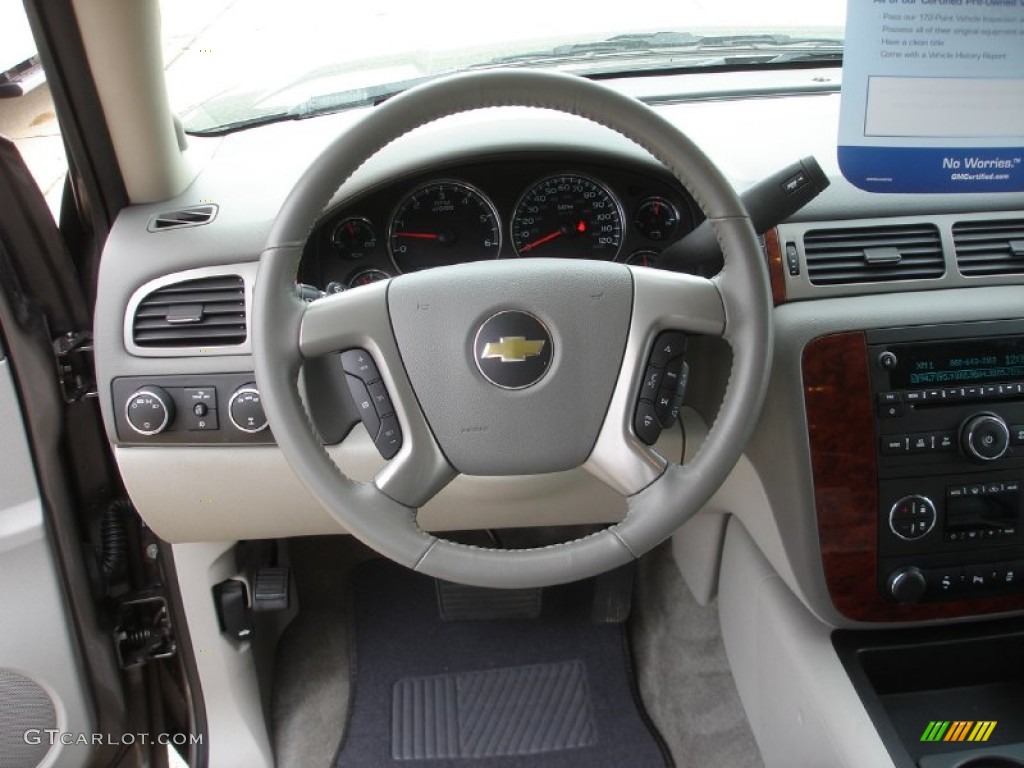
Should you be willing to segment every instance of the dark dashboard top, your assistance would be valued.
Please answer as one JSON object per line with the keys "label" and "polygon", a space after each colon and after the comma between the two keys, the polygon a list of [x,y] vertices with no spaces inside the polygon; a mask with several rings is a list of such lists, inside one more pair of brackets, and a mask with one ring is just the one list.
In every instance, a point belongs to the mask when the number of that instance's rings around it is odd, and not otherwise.
{"label": "dark dashboard top", "polygon": [[325,290],[340,290],[409,271],[481,259],[544,256],[611,260],[653,266],[661,250],[690,232],[704,218],[695,202],[668,173],[658,173],[652,166],[594,153],[536,151],[485,156],[443,164],[387,181],[323,213],[307,244],[299,279]]}

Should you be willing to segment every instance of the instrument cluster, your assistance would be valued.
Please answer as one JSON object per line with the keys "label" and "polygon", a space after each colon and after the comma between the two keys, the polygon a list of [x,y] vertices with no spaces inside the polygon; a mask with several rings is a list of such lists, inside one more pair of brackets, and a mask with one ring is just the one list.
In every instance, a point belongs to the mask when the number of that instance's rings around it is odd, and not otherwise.
{"label": "instrument cluster", "polygon": [[460,164],[397,180],[325,213],[310,239],[300,278],[329,292],[338,292],[408,272],[485,259],[542,257],[613,260],[655,268],[660,250],[690,232],[703,218],[697,206],[670,175],[655,170],[592,159],[534,155]]}

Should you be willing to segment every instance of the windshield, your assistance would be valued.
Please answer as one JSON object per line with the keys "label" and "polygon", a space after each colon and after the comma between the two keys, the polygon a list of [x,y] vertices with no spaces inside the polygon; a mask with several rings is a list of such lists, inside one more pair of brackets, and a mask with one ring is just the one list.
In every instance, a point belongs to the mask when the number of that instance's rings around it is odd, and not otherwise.
{"label": "windshield", "polygon": [[417,0],[371,0],[359,4],[311,0],[162,0],[164,56],[171,105],[190,132],[214,132],[376,103],[416,83],[448,73],[477,68],[520,66],[556,68],[589,76],[609,76],[715,67],[747,68],[841,61],[845,0],[680,0],[641,7],[627,2],[613,4],[542,0],[516,0],[501,4],[450,0],[439,4]]}

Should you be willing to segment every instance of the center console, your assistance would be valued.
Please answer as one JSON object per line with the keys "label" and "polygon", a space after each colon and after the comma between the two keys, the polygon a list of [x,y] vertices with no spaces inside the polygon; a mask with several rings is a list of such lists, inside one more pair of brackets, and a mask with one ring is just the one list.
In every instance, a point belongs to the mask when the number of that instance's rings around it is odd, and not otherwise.
{"label": "center console", "polygon": [[978,326],[964,325],[868,332],[867,339],[872,398],[876,405],[874,424],[877,442],[879,524],[877,582],[882,593],[900,602],[937,601],[980,595],[1024,593],[1024,536],[1021,483],[1024,476],[1024,328],[1019,336],[1009,325],[982,335]]}
{"label": "center console", "polygon": [[847,617],[867,621],[909,620],[1024,610],[1024,322],[1008,321],[925,326],[838,334],[818,338],[804,348],[803,371],[818,524],[825,576],[834,605]]}

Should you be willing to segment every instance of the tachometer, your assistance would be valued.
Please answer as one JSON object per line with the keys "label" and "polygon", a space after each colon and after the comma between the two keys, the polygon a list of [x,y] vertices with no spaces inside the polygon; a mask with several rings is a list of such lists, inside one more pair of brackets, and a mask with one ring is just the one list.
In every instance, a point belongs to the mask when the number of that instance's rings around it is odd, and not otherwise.
{"label": "tachometer", "polygon": [[396,268],[403,273],[464,262],[497,258],[501,244],[501,231],[495,207],[480,191],[461,181],[433,181],[416,188],[399,203],[391,220],[389,231],[389,246]]}
{"label": "tachometer", "polygon": [[540,180],[525,191],[516,206],[511,223],[511,234],[514,247],[519,256],[535,256],[602,259],[612,260],[617,256],[622,242],[623,231],[621,206],[608,188],[594,179],[578,174],[559,174]]}

